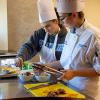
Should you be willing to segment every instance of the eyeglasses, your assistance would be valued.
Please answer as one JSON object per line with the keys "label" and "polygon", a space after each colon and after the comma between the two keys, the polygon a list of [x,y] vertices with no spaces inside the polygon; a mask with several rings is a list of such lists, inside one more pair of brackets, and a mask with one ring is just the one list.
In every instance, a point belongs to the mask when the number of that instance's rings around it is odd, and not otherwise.
{"label": "eyeglasses", "polygon": [[66,19],[68,19],[68,17],[72,15],[72,13],[68,13],[68,14],[61,16],[60,15],[60,20],[63,21]]}
{"label": "eyeglasses", "polygon": [[66,19],[67,19],[68,16],[67,15],[65,16],[60,16],[60,20],[63,21]]}

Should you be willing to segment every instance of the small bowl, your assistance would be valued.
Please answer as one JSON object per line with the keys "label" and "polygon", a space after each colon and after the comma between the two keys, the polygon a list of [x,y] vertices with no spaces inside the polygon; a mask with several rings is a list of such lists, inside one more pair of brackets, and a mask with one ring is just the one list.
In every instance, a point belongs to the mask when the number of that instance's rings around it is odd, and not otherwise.
{"label": "small bowl", "polygon": [[34,74],[30,72],[23,72],[25,73],[20,73],[18,76],[20,80],[24,82],[28,82],[33,80]]}
{"label": "small bowl", "polygon": [[46,82],[50,80],[51,74],[45,73],[40,75],[35,75],[36,80],[40,82]]}

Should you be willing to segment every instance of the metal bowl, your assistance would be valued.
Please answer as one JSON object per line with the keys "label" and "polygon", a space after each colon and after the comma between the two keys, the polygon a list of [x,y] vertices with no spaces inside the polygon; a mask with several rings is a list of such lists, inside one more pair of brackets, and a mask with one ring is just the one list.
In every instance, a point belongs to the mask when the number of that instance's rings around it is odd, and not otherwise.
{"label": "metal bowl", "polygon": [[43,73],[39,75],[35,75],[36,80],[40,82],[46,82],[50,80],[51,74],[47,73],[43,72],[45,73]]}

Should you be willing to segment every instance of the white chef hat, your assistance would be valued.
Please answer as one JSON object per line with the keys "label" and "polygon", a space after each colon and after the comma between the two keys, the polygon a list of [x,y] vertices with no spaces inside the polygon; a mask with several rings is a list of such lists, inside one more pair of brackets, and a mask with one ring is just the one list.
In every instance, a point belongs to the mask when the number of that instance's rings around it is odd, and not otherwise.
{"label": "white chef hat", "polygon": [[60,13],[67,13],[78,12],[83,11],[84,7],[84,0],[56,0],[57,2],[56,3],[57,11]]}
{"label": "white chef hat", "polygon": [[55,10],[54,11],[54,6],[52,0],[38,0],[37,5],[38,6],[39,18],[40,23],[46,22],[54,19],[57,19],[57,16]]}

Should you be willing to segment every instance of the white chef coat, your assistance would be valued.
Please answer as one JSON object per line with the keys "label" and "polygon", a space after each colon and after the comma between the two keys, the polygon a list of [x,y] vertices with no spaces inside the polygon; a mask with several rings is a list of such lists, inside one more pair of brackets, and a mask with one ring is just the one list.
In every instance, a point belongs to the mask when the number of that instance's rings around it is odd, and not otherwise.
{"label": "white chef coat", "polygon": [[[76,33],[73,33],[69,31],[67,37],[66,35],[65,45],[62,53],[60,62],[64,69],[71,69],[75,70],[85,68],[94,68],[95,71],[100,74],[100,31],[91,25],[89,24],[85,21],[83,25],[79,28],[76,29]],[[97,77],[93,78],[83,77],[76,77],[71,80],[68,82],[79,89],[83,91],[89,95],[95,98],[96,97],[100,96],[99,92],[100,92],[99,85],[98,87],[99,78]]]}

